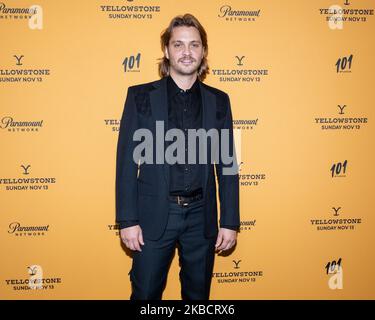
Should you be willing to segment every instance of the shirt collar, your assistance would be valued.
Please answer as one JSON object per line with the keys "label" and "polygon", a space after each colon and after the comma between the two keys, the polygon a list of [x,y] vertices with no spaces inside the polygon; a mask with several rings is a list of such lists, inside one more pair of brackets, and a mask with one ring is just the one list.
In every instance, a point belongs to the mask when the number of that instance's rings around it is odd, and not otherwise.
{"label": "shirt collar", "polygon": [[185,92],[190,93],[197,93],[199,89],[199,80],[197,76],[196,80],[190,89],[184,90],[178,87],[174,80],[173,79],[170,75],[168,75],[167,80],[168,92],[173,96],[179,93]]}

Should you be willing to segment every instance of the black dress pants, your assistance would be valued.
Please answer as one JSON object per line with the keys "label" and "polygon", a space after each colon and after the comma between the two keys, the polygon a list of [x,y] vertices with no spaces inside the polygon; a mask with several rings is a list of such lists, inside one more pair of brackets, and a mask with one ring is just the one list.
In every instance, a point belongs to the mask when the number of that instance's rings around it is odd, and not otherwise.
{"label": "black dress pants", "polygon": [[161,300],[163,291],[165,287],[167,276],[176,246],[178,247],[179,257],[181,268],[179,274],[181,285],[181,295],[183,300],[208,300],[210,290],[215,253],[215,245],[217,237],[205,238],[204,233],[204,215],[203,208],[204,200],[202,199],[191,203],[187,206],[181,206],[171,201],[169,207],[169,216],[167,225],[162,237],[156,241],[144,239],[145,244],[141,247],[142,251],[133,251],[133,258],[132,267],[129,273],[132,286],[131,300]]}

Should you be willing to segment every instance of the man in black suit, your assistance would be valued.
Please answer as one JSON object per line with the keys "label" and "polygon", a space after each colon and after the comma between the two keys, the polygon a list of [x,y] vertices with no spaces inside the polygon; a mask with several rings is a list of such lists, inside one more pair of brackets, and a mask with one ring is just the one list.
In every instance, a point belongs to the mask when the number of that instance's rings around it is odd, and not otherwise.
{"label": "man in black suit", "polygon": [[[129,273],[132,286],[131,300],[161,299],[170,265],[176,246],[179,251],[181,290],[182,298],[186,300],[209,299],[209,295],[214,261],[215,249],[220,252],[228,250],[235,245],[240,222],[239,213],[239,192],[238,169],[233,139],[232,115],[229,97],[225,92],[202,83],[208,71],[207,57],[208,49],[206,32],[197,19],[188,13],[174,18],[160,38],[164,55],[159,64],[160,80],[144,84],[129,87],[121,121],[117,149],[116,172],[116,221],[120,227],[121,240],[133,252],[133,264]],[[220,206],[220,229],[218,228],[215,171],[218,183]],[[190,131],[206,133],[206,144],[200,143],[202,136],[189,140]]]}

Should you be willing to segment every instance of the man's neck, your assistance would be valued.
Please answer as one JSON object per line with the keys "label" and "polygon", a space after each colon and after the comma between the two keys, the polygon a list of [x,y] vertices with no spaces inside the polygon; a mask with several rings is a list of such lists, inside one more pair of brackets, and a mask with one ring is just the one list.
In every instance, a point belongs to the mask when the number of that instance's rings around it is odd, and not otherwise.
{"label": "man's neck", "polygon": [[182,76],[171,73],[170,75],[179,88],[183,89],[184,90],[190,89],[193,85],[197,78],[197,74]]}

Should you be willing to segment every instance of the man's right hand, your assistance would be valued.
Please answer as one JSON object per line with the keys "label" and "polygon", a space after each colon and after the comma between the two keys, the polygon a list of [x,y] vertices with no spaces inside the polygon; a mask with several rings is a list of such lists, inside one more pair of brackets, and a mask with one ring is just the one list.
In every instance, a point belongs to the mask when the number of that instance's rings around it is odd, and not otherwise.
{"label": "man's right hand", "polygon": [[121,238],[128,249],[135,251],[133,250],[142,251],[139,245],[144,245],[142,230],[140,226],[138,225],[134,225],[136,226],[133,226],[121,229],[120,232]]}

